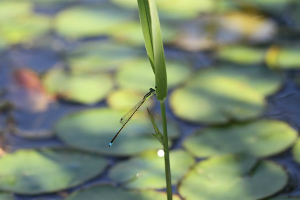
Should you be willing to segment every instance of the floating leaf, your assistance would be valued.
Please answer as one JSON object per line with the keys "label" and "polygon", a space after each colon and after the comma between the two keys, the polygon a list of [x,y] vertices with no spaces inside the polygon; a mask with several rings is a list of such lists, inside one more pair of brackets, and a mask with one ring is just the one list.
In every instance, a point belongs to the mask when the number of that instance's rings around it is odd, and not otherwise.
{"label": "floating leaf", "polygon": [[53,68],[49,71],[48,71],[43,80],[44,85],[50,94],[58,96],[64,99],[81,103],[88,104],[93,104],[104,99],[109,92],[112,88],[113,84],[112,80],[110,76],[105,74],[71,74],[73,73],[62,68]]}
{"label": "floating leaf", "polygon": [[46,149],[42,150],[20,150],[12,154],[7,154],[0,159],[1,170],[0,173],[0,190],[10,191],[21,194],[36,194],[54,192],[64,189],[76,186],[92,178],[102,172],[107,165],[107,161],[103,158],[97,155],[89,154],[67,150],[55,150]]}
{"label": "floating leaf", "polygon": [[261,49],[257,48],[253,48],[246,46],[226,46],[220,48],[217,53],[217,57],[222,60],[224,60],[232,62],[239,64],[259,64],[263,63],[264,58],[266,51],[266,50]]}
{"label": "floating leaf", "polygon": [[[165,0],[163,1],[156,1],[157,7],[161,15],[168,15],[173,18],[180,18],[191,19],[196,17],[201,13],[226,10],[230,9],[232,7],[232,3],[229,1],[220,1],[214,2],[216,1],[198,0],[191,0],[187,4],[185,0],[178,0],[174,1],[170,0]],[[126,0],[112,0],[113,3],[129,8],[137,8],[137,4],[136,1]]]}
{"label": "floating leaf", "polygon": [[[125,184],[123,186],[127,188],[144,189],[160,189],[165,187],[164,166],[164,158],[158,156],[156,151],[149,151],[127,161],[122,162],[116,165],[109,171],[109,175],[111,179],[119,183]],[[172,184],[176,184],[183,176],[194,162],[193,158],[185,152],[181,150],[171,151],[170,156],[170,161],[172,168]]]}
{"label": "floating leaf", "polygon": [[73,73],[95,73],[99,72],[115,70],[121,64],[134,58],[139,55],[142,50],[137,48],[133,48],[126,46],[113,42],[88,42],[74,48],[71,52],[68,53],[67,60]]}
{"label": "floating leaf", "polygon": [[225,123],[233,119],[241,121],[252,119],[260,115],[264,111],[265,105],[265,96],[269,95],[278,90],[281,84],[281,79],[279,75],[270,71],[266,68],[259,66],[244,66],[240,67],[230,66],[221,66],[200,70],[191,80],[187,82],[185,86],[176,90],[171,94],[170,103],[173,112],[179,117],[186,120],[194,122],[213,123]]}
{"label": "floating leaf", "polygon": [[[144,91],[146,87],[147,88],[155,86],[154,78],[152,70],[150,66],[149,60],[143,59],[136,59],[129,62],[124,63],[121,67],[122,67],[117,73],[117,81],[120,86],[124,88],[132,89],[140,91]],[[188,64],[177,62],[167,62],[168,68],[168,88],[173,87],[181,83],[189,77],[192,73],[190,68]]]}
{"label": "floating leaf", "polygon": [[206,199],[221,200],[227,199],[234,200],[248,200],[261,199],[271,195],[279,191],[287,184],[288,176],[282,167],[269,161],[262,161],[258,163],[253,162],[250,158],[244,157],[240,157],[229,155],[216,157],[198,163],[185,177],[182,181],[179,187],[179,193],[184,199],[191,200],[208,200]]}
{"label": "floating leaf", "polygon": [[4,21],[15,18],[22,17],[30,15],[33,9],[33,6],[31,2],[30,1],[6,0],[1,0],[0,3],[1,10],[0,15],[0,24]]}
{"label": "floating leaf", "polygon": [[[115,31],[110,34],[115,40],[135,45],[143,45],[144,43],[143,32],[142,34],[141,25],[137,22],[131,22],[133,23],[128,23],[124,25],[122,25],[115,29]],[[177,37],[178,33],[178,31],[177,27],[166,24],[162,24],[162,38],[164,43],[171,43],[175,41]]]}
{"label": "floating leaf", "polygon": [[[67,198],[64,200],[81,200],[85,199],[92,200],[99,200],[99,198],[107,200],[110,199],[135,200],[133,199],[140,200],[165,200],[166,198],[166,193],[149,190],[147,191],[135,191],[123,190],[123,189],[111,186],[104,185],[100,185],[98,186],[90,187],[90,188],[79,191],[73,193]],[[176,200],[180,200],[180,199],[177,195],[173,195],[173,199]]]}
{"label": "floating leaf", "polygon": [[266,62],[270,68],[291,69],[299,69],[300,67],[300,60],[299,53],[300,49],[299,47],[285,48],[286,47],[281,48],[277,46],[272,46],[268,51],[267,55],[266,56]]}
{"label": "floating leaf", "polygon": [[[114,143],[112,147],[107,147],[110,141],[121,127],[120,118],[127,112],[121,112],[109,109],[91,109],[72,114],[66,116],[59,121],[55,127],[55,131],[60,139],[64,141],[67,145],[86,150],[116,156],[126,156],[139,153],[146,150],[153,149],[160,149],[161,145],[157,141],[151,134],[153,130],[150,120],[145,112],[140,112],[136,113],[126,127],[122,131]],[[170,123],[168,129],[170,138],[178,137],[179,133],[176,125]],[[161,122],[157,120],[160,127],[161,127]]]}
{"label": "floating leaf", "polygon": [[14,200],[14,198],[13,194],[7,193],[0,193],[0,200]]}
{"label": "floating leaf", "polygon": [[195,51],[203,49],[209,49],[214,47],[218,45],[230,44],[245,41],[259,43],[264,43],[271,40],[277,32],[277,27],[275,23],[271,20],[263,16],[259,16],[255,14],[251,14],[243,12],[233,11],[223,14],[210,16],[208,17],[202,17],[196,20],[188,22],[183,25],[180,32],[180,40],[176,41],[177,46],[191,51]]}
{"label": "floating leaf", "polygon": [[87,6],[75,6],[64,10],[59,13],[56,17],[55,22],[56,20],[55,27],[57,32],[62,35],[66,37],[72,38],[89,37],[96,36],[109,33],[113,29],[121,24],[126,23],[132,18],[133,18],[133,14],[128,12],[127,13],[122,10],[110,7],[108,7],[103,4]]}
{"label": "floating leaf", "polygon": [[[107,102],[110,107],[121,111],[126,111],[130,110],[133,106],[143,98],[145,94],[140,93],[133,90],[125,89],[119,89],[121,90],[117,90],[111,93],[110,94],[107,99]],[[154,103],[153,98],[150,98],[144,103],[142,107],[139,108],[139,111],[144,110],[146,110],[147,107],[152,107]]]}
{"label": "floating leaf", "polygon": [[220,154],[235,153],[246,153],[254,156],[265,157],[279,153],[285,150],[293,144],[297,137],[297,132],[284,122],[272,120],[262,120],[253,122],[245,124],[235,124],[224,127],[207,128],[199,131],[184,141],[184,147],[192,154],[199,157],[206,157]]}
{"label": "floating leaf", "polygon": [[293,146],[293,150],[292,150],[295,161],[298,161],[296,162],[300,163],[300,139],[298,140],[297,141],[294,147]]}

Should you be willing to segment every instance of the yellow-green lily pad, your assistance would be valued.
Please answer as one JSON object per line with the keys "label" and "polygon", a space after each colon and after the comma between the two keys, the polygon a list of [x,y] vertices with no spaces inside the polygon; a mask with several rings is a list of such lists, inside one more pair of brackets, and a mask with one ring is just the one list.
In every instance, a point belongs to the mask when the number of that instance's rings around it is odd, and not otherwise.
{"label": "yellow-green lily pad", "polygon": [[179,192],[182,197],[187,200],[208,200],[206,199],[221,200],[227,199],[234,200],[248,200],[261,199],[269,196],[279,191],[287,184],[288,176],[282,167],[270,161],[253,162],[253,159],[241,156],[226,155],[224,156],[216,157],[200,162],[188,173],[182,181],[179,187]]}
{"label": "yellow-green lily pad", "polygon": [[216,127],[208,128],[199,131],[185,140],[183,144],[186,149],[192,154],[199,157],[207,157],[221,154],[234,153],[244,153],[255,156],[262,157],[267,157],[282,152],[291,146],[297,138],[297,132],[286,123],[284,122],[273,120],[260,120],[258,121],[252,122],[245,124],[234,124],[223,127]]}
{"label": "yellow-green lily pad", "polygon": [[[128,43],[134,45],[143,45],[144,43],[144,39],[140,23],[138,21],[134,22],[128,23],[121,25],[115,29],[110,34],[114,39],[121,42]],[[164,43],[171,43],[175,41],[177,37],[179,32],[177,27],[173,25],[168,25],[168,23],[167,23],[160,25],[163,27],[162,32],[162,39]]]}
{"label": "yellow-green lily pad", "polygon": [[296,47],[292,47],[292,48],[274,46],[269,49],[266,58],[266,62],[270,68],[289,69],[299,69],[300,67],[300,60],[299,53],[300,49],[298,44],[298,48],[296,44]]}
{"label": "yellow-green lily pad", "polygon": [[292,154],[293,152],[293,156],[296,162],[300,163],[300,139],[298,140],[297,141],[294,147],[293,146]]}
{"label": "yellow-green lily pad", "polygon": [[13,194],[9,193],[0,193],[0,200],[14,200],[14,198]]}
{"label": "yellow-green lily pad", "polygon": [[[133,90],[125,89],[119,89],[109,94],[108,99],[107,97],[107,102],[109,106],[110,107],[117,110],[123,111],[127,111],[134,107],[139,101],[141,101],[145,94],[140,93]],[[154,98],[149,98],[139,109],[139,111],[144,110],[146,110],[147,107],[150,108],[153,106],[154,102]]]}
{"label": "yellow-green lily pad", "polygon": [[97,36],[109,33],[112,29],[124,23],[126,23],[133,17],[133,13],[127,12],[123,10],[115,8],[109,7],[103,4],[101,5],[77,6],[71,7],[62,11],[56,16],[55,23],[55,27],[57,32],[62,35],[66,37],[74,39],[84,37],[90,37]]}
{"label": "yellow-green lily pad", "polygon": [[104,74],[73,74],[71,71],[65,70],[62,68],[53,68],[47,72],[43,79],[43,83],[48,91],[51,95],[55,95],[62,98],[66,100],[72,101],[85,104],[93,104],[103,100],[113,87],[113,84],[111,76]]}
{"label": "yellow-green lily pad", "polygon": [[217,57],[222,60],[233,62],[239,64],[259,64],[263,63],[266,50],[245,46],[223,46],[225,47],[221,47],[217,52]]}
{"label": "yellow-green lily pad", "polygon": [[[150,63],[148,59],[136,59],[125,63],[121,65],[121,69],[117,72],[116,76],[118,85],[123,88],[130,89],[138,90],[139,91],[143,91],[147,88],[154,87],[155,85],[155,81],[153,72]],[[185,80],[190,76],[192,72],[190,66],[186,63],[179,62],[167,61],[168,79],[168,88],[173,87],[181,83]]]}
{"label": "yellow-green lily pad", "polygon": [[170,103],[172,109],[175,115],[185,120],[198,123],[200,122],[210,124],[216,123],[219,124],[226,123],[232,119],[240,121],[252,119],[261,115],[265,107],[265,97],[277,91],[281,85],[281,76],[261,66],[221,66],[217,67],[213,67],[201,70],[190,80],[186,82],[184,86],[177,89],[171,94]]}
{"label": "yellow-green lily pad", "polygon": [[[165,0],[163,1],[156,1],[156,5],[158,9],[162,15],[169,15],[174,18],[184,18],[189,19],[197,17],[200,13],[207,13],[215,11],[221,11],[230,9],[232,6],[232,2],[223,0],[219,1],[195,0],[190,0],[188,3],[184,0],[178,0],[174,1],[170,0]],[[136,1],[126,0],[112,0],[115,4],[123,6],[129,8],[137,8],[137,3]]]}
{"label": "yellow-green lily pad", "polygon": [[33,4],[29,1],[10,0],[1,0],[0,3],[1,12],[0,13],[0,24],[4,21],[10,20],[10,19],[22,17],[27,16],[31,14],[33,9]]}
{"label": "yellow-green lily pad", "polygon": [[[167,187],[165,181],[165,176],[164,157],[159,157],[156,151],[147,151],[140,155],[127,161],[119,163],[112,168],[109,172],[109,176],[114,182],[122,183],[124,187],[133,189],[159,189]],[[172,178],[172,184],[177,184],[194,162],[193,158],[188,154],[182,150],[170,151],[170,164],[172,168],[171,172]]]}
{"label": "yellow-green lily pad", "polygon": [[67,60],[68,64],[69,62],[70,67],[74,73],[94,73],[113,70],[120,66],[121,64],[134,58],[139,55],[144,51],[145,54],[146,52],[142,49],[129,47],[115,42],[107,41],[109,42],[89,42],[79,45],[81,46],[76,47],[70,52],[68,53]]}
{"label": "yellow-green lily pad", "polygon": [[20,194],[36,194],[54,192],[64,189],[76,186],[94,177],[102,172],[106,167],[108,163],[104,158],[98,155],[89,154],[70,150],[58,150],[45,149],[41,150],[19,150],[14,153],[6,155],[0,158],[0,164],[1,168],[0,175],[0,190],[9,191]]}
{"label": "yellow-green lily pad", "polygon": [[[84,200],[82,199],[91,200],[99,200],[99,198],[103,199],[104,200],[113,200],[117,199],[128,200],[164,200],[168,197],[167,196],[165,192],[159,192],[151,190],[139,191],[129,190],[125,190],[120,188],[107,185],[101,185],[92,187],[79,191],[77,191],[73,193],[68,197],[64,200]],[[173,200],[180,200],[180,199],[177,195],[173,195]]]}
{"label": "yellow-green lily pad", "polygon": [[[58,122],[55,127],[55,131],[58,137],[68,145],[74,147],[89,151],[102,153],[107,155],[118,156],[126,156],[136,154],[149,149],[158,149],[163,148],[157,139],[150,134],[155,132],[154,131],[148,115],[145,111],[138,111],[122,131],[111,147],[107,146],[121,127],[120,118],[127,113],[105,108],[100,109],[93,109],[77,112],[66,116],[60,120]],[[179,131],[176,125],[171,122],[168,127],[168,132],[171,139],[179,135]],[[162,131],[161,120],[155,120]]]}

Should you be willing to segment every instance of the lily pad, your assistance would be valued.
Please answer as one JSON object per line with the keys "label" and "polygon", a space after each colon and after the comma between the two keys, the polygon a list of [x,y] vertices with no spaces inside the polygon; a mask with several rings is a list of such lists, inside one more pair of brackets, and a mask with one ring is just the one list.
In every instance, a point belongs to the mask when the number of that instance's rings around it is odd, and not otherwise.
{"label": "lily pad", "polygon": [[0,200],[14,200],[14,198],[13,194],[7,193],[0,193]]}
{"label": "lily pad", "polygon": [[121,64],[134,58],[137,56],[141,55],[141,52],[145,51],[144,49],[134,48],[129,47],[115,42],[107,41],[109,42],[90,42],[86,43],[74,48],[71,52],[68,53],[67,60],[71,68],[74,73],[95,73],[99,72],[115,70]]}
{"label": "lily pad", "polygon": [[248,200],[261,199],[271,195],[279,191],[287,184],[288,176],[282,167],[270,161],[262,161],[257,163],[253,162],[254,160],[248,157],[240,157],[229,155],[226,156],[214,157],[199,163],[188,173],[182,181],[179,187],[179,192],[182,197],[187,200],[205,200],[209,199],[220,200],[228,199],[233,200]]}
{"label": "lily pad", "polygon": [[[129,62],[124,63],[121,67],[122,67],[117,73],[117,82],[122,88],[138,90],[139,91],[144,91],[145,88],[154,87],[155,85],[154,75],[150,64],[148,59],[136,59]],[[168,77],[168,87],[170,88],[175,86],[181,83],[189,77],[192,73],[191,69],[188,64],[184,63],[177,62],[167,61]]]}
{"label": "lily pad", "polygon": [[42,15],[31,15],[27,16],[14,19],[9,19],[5,21],[1,21],[0,24],[0,33],[3,38],[7,43],[12,44],[27,43],[32,41],[38,37],[42,36],[50,30],[50,18]]}
{"label": "lily pad", "polygon": [[268,51],[266,58],[266,63],[267,63],[269,67],[273,68],[288,69],[299,69],[300,67],[300,60],[299,53],[300,49],[299,47],[289,48],[283,47],[281,48],[277,46],[272,46]]}
{"label": "lily pad", "polygon": [[242,66],[238,67],[234,66],[220,66],[201,70],[190,80],[184,86],[177,89],[171,94],[170,103],[172,109],[176,116],[192,122],[199,122],[211,124],[221,124],[226,123],[232,119],[243,121],[255,118],[261,115],[265,107],[265,97],[273,93],[278,90],[281,84],[281,76],[261,66]]}
{"label": "lily pad", "polygon": [[[121,183],[127,188],[144,189],[160,189],[165,187],[165,176],[164,157],[159,157],[156,151],[147,151],[140,155],[127,161],[122,162],[114,166],[109,172],[109,177],[116,182]],[[175,151],[171,151],[170,156],[170,163],[172,167],[171,176],[172,174],[172,184],[177,184],[179,181],[188,170],[194,162],[193,158],[185,152],[181,150],[177,150]]]}
{"label": "lily pad", "polygon": [[[91,187],[90,188],[83,190],[74,192],[68,197],[64,200],[81,200],[85,199],[92,200],[99,200],[99,198],[107,200],[111,199],[112,200],[116,199],[129,200],[164,200],[168,197],[167,196],[165,192],[159,192],[150,190],[146,191],[131,191],[111,186],[105,185],[101,185],[97,186]],[[176,200],[180,200],[180,199],[177,195],[173,195],[173,199]]]}
{"label": "lily pad", "polygon": [[296,162],[297,161],[299,164],[300,162],[300,139],[298,140],[297,141],[294,147],[293,146],[292,154],[293,152],[293,156]]}
{"label": "lily pad", "polygon": [[[101,109],[92,109],[78,112],[66,116],[59,121],[55,127],[55,131],[60,139],[64,141],[67,145],[89,151],[102,153],[107,155],[118,156],[127,156],[139,153],[146,150],[153,149],[161,149],[161,144],[150,134],[155,132],[154,131],[147,113],[138,111],[122,131],[114,143],[112,147],[107,146],[114,136],[121,127],[120,118],[127,113],[104,108]],[[179,133],[177,126],[171,123],[168,127],[168,130],[170,138],[178,137]],[[158,125],[161,125],[160,120],[157,120]]]}
{"label": "lily pad", "polygon": [[[232,2],[223,0],[215,2],[216,1],[198,0],[191,0],[187,4],[185,0],[178,0],[174,1],[170,0],[165,0],[163,1],[156,1],[156,5],[158,9],[162,15],[166,15],[166,14],[174,18],[181,18],[191,19],[197,17],[200,13],[204,13],[216,11],[221,11],[230,9],[232,6]],[[111,1],[119,5],[129,8],[137,8],[137,3],[136,1],[126,0],[113,0]]]}
{"label": "lily pad", "polygon": [[277,26],[274,21],[263,16],[257,16],[257,14],[251,14],[243,12],[237,11],[232,11],[217,15],[213,15],[206,17],[202,17],[192,21],[186,23],[181,27],[180,36],[180,40],[176,41],[176,45],[182,48],[192,51],[196,51],[204,49],[210,49],[220,45],[229,44],[235,44],[239,42],[244,42],[265,43],[271,40],[277,32]]}
{"label": "lily pad", "polygon": [[205,157],[229,153],[244,153],[260,157],[267,157],[282,152],[291,146],[297,138],[297,132],[284,122],[272,120],[261,120],[259,121],[252,122],[245,124],[235,124],[224,127],[216,127],[208,128],[199,131],[194,135],[185,140],[183,144],[186,149],[192,154],[199,157]]}
{"label": "lily pad", "polygon": [[10,0],[1,0],[0,3],[1,10],[0,15],[0,25],[3,21],[7,21],[9,19],[27,16],[31,14],[33,9],[33,6],[31,2],[29,1]]}
{"label": "lily pad", "polygon": [[233,62],[239,64],[259,64],[263,63],[266,50],[245,46],[228,46],[224,47],[221,47],[219,51],[218,49],[217,56],[219,59],[228,61]]}
{"label": "lily pad", "polygon": [[101,173],[107,167],[107,161],[100,156],[96,155],[67,150],[55,150],[45,149],[43,150],[20,150],[12,154],[7,154],[0,158],[1,171],[0,172],[0,189],[2,190],[9,191],[21,194],[36,194],[54,192],[64,189],[76,186],[88,180]]}
{"label": "lily pad", "polygon": [[[143,45],[144,43],[144,39],[140,23],[138,21],[136,22],[128,23],[120,26],[115,29],[110,35],[116,40],[122,42],[128,43],[134,45]],[[170,25],[167,23],[163,23],[161,26],[163,27],[162,32],[162,39],[164,43],[171,43],[175,41],[178,35],[179,29],[175,26]]]}
{"label": "lily pad", "polygon": [[[145,94],[140,93],[133,90],[124,89],[120,89],[113,92],[108,96],[107,101],[108,104],[111,108],[122,111],[127,111],[135,106],[134,102],[135,103],[138,103],[143,98]],[[148,107],[148,108],[153,106],[154,102],[154,98],[149,98],[139,109],[139,111],[144,110]]]}
{"label": "lily pad", "polygon": [[66,37],[76,39],[76,38],[97,36],[109,33],[112,29],[120,25],[128,22],[133,17],[133,13],[127,12],[116,8],[108,7],[103,4],[101,5],[81,6],[76,6],[66,9],[62,11],[56,16],[55,23],[55,27],[57,32],[62,35]]}
{"label": "lily pad", "polygon": [[62,68],[53,68],[48,72],[43,79],[43,82],[47,90],[51,95],[55,95],[64,99],[80,103],[87,104],[93,104],[99,101],[103,100],[113,87],[112,79],[109,75],[103,74],[71,74],[73,73]]}

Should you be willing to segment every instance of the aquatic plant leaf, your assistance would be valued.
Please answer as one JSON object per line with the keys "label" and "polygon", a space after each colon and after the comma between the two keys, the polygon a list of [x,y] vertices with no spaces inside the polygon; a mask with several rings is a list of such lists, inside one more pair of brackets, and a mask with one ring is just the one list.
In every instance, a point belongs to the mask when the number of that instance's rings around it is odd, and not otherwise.
{"label": "aquatic plant leaf", "polygon": [[47,72],[43,79],[43,83],[46,89],[49,93],[53,95],[67,100],[85,104],[93,104],[103,100],[113,87],[113,84],[111,76],[104,74],[94,73],[96,74],[71,74],[73,73],[62,68],[53,68]]}
{"label": "aquatic plant leaf", "polygon": [[[135,105],[135,103],[139,102],[144,96],[145,94],[138,92],[134,90],[126,89],[121,89],[111,92],[107,98],[107,102],[109,106],[110,107],[117,110],[123,111],[127,111],[134,107]],[[153,107],[154,102],[154,98],[149,98],[139,109],[139,111],[146,110],[146,108],[150,108]]]}
{"label": "aquatic plant leaf", "polygon": [[[156,151],[147,151],[142,154],[127,161],[121,162],[114,166],[109,172],[109,176],[114,182],[122,183],[125,188],[138,189],[161,189],[165,187],[164,166],[164,157],[159,157]],[[172,173],[172,184],[177,184],[179,181],[188,170],[194,162],[193,158],[185,152],[181,150],[170,151],[170,161],[172,168],[171,175]]]}
{"label": "aquatic plant leaf", "polygon": [[58,33],[68,38],[74,39],[78,38],[98,36],[107,34],[115,28],[124,23],[126,23],[133,17],[133,13],[128,12],[124,12],[124,10],[109,7],[103,4],[98,5],[82,6],[75,6],[65,9],[58,14],[55,19],[55,28]]}
{"label": "aquatic plant leaf", "polygon": [[198,163],[184,178],[179,186],[179,194],[184,198],[190,200],[205,200],[209,199],[220,200],[228,199],[233,200],[246,200],[261,199],[276,193],[286,185],[288,180],[288,176],[283,167],[269,161],[264,161],[254,162],[250,159],[232,155],[226,155],[224,156],[217,156]]}
{"label": "aquatic plant leaf", "polygon": [[[116,75],[117,83],[120,87],[128,89],[132,89],[140,91],[144,91],[145,89],[150,87],[154,87],[155,85],[152,72],[149,61],[145,59],[136,59],[128,62],[125,62],[120,66],[120,70],[118,70]],[[171,88],[181,83],[185,80],[191,75],[192,71],[189,65],[183,62],[167,61],[168,67],[168,87]]]}
{"label": "aquatic plant leaf", "polygon": [[232,119],[240,121],[252,119],[262,114],[265,107],[265,97],[273,93],[278,90],[281,84],[281,76],[261,66],[218,66],[200,70],[193,78],[186,82],[184,86],[177,89],[171,94],[170,103],[172,109],[175,115],[185,120],[193,122],[200,122],[210,124],[221,124],[226,123]]}
{"label": "aquatic plant leaf", "polygon": [[266,50],[262,49],[245,46],[225,46],[220,48],[217,52],[217,58],[223,60],[239,64],[261,64],[263,63]]}
{"label": "aquatic plant leaf", "polygon": [[273,120],[261,120],[252,122],[244,124],[233,124],[223,127],[216,127],[206,128],[197,132],[184,141],[183,146],[193,155],[199,157],[206,157],[223,154],[232,153],[243,153],[254,156],[263,157],[271,156],[282,152],[291,146],[297,138],[297,132],[286,123],[284,122]]}
{"label": "aquatic plant leaf", "polygon": [[9,193],[0,193],[0,200],[14,200],[14,198],[13,194]]}
{"label": "aquatic plant leaf", "polygon": [[122,44],[110,41],[105,42],[101,41],[102,42],[86,42],[77,46],[67,53],[67,57],[66,59],[70,66],[69,66],[73,73],[79,74],[86,73],[95,73],[114,70],[119,67],[122,63],[127,62],[135,58],[140,55],[145,50],[138,48],[134,48],[123,45]]}
{"label": "aquatic plant leaf", "polygon": [[[119,188],[107,185],[100,185],[92,187],[83,190],[77,191],[73,193],[68,197],[64,200],[81,200],[85,199],[90,200],[99,200],[99,198],[104,199],[112,199],[133,200],[165,200],[166,198],[166,193],[164,192],[159,192],[152,190],[138,191],[134,191],[126,190]],[[177,195],[173,195],[173,199],[176,200],[180,200],[180,199]]]}
{"label": "aquatic plant leaf", "polygon": [[58,150],[45,149],[41,150],[19,150],[14,153],[6,155],[0,158],[1,171],[0,172],[0,189],[2,190],[14,192],[20,194],[36,194],[54,192],[64,189],[76,186],[90,179],[99,174],[104,170],[108,163],[104,158],[98,155],[89,154],[70,150]]}
{"label": "aquatic plant leaf", "polygon": [[[161,145],[157,141],[151,134],[153,130],[151,123],[145,111],[138,111],[122,131],[112,146],[112,147],[107,146],[111,140],[120,128],[121,128],[120,119],[127,111],[122,112],[110,109],[102,108],[104,109],[92,109],[78,112],[68,115],[59,120],[55,127],[55,132],[59,138],[67,144],[67,145],[88,151],[101,153],[106,155],[119,156],[127,156],[136,154],[151,149],[160,149]],[[170,139],[178,137],[179,131],[177,127],[173,122],[168,127]],[[156,118],[158,126],[162,127],[161,120]]]}

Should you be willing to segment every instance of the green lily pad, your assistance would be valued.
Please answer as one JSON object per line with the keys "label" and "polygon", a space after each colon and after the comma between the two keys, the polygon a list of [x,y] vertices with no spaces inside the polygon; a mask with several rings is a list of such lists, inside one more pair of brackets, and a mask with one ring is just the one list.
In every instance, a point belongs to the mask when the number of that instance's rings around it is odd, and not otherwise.
{"label": "green lily pad", "polygon": [[[126,156],[136,154],[149,149],[158,149],[162,148],[160,143],[151,135],[154,131],[147,113],[146,112],[138,111],[122,131],[114,143],[112,147],[107,146],[109,143],[120,128],[121,129],[120,118],[127,113],[109,109],[103,108],[101,109],[93,109],[77,112],[66,116],[57,123],[55,127],[55,131],[60,139],[66,143],[67,145],[89,151],[102,153],[107,155],[120,156]],[[169,136],[172,138],[179,136],[179,130],[175,124],[170,123],[168,127]],[[157,120],[160,129],[161,127],[161,121]]]}
{"label": "green lily pad", "polygon": [[[200,13],[204,13],[216,11],[221,11],[230,9],[232,7],[232,3],[229,1],[225,1],[225,0],[214,2],[216,1],[198,0],[190,0],[188,4],[185,0],[178,0],[174,1],[170,0],[165,0],[163,1],[156,1],[156,5],[158,9],[162,15],[169,15],[174,18],[184,18],[189,19],[197,17]],[[112,0],[115,4],[123,6],[129,8],[137,8],[137,3],[136,1],[126,0]]]}
{"label": "green lily pad", "polygon": [[208,200],[206,199],[221,200],[227,199],[234,200],[249,200],[260,199],[271,195],[279,191],[287,184],[288,176],[282,167],[270,161],[263,161],[256,163],[251,158],[226,155],[227,156],[216,157],[200,162],[188,173],[182,181],[179,187],[179,192],[182,197],[187,200]]}
{"label": "green lily pad", "polygon": [[224,127],[216,127],[208,128],[199,131],[185,140],[183,144],[186,149],[192,154],[199,157],[205,157],[229,153],[246,153],[255,156],[264,157],[273,155],[282,152],[291,146],[297,138],[297,132],[286,123],[284,122],[272,120],[262,120],[253,122],[245,124],[235,124]]}
{"label": "green lily pad", "polygon": [[[140,93],[133,90],[124,89],[120,89],[113,92],[108,96],[107,101],[108,104],[111,108],[122,111],[127,111],[134,107],[135,105],[136,102],[137,104],[140,100],[141,101],[145,94]],[[149,98],[139,109],[139,111],[144,110],[146,110],[147,107],[150,108],[153,106],[154,102],[154,98]]]}
{"label": "green lily pad", "polygon": [[[73,193],[68,197],[64,200],[81,200],[85,199],[90,200],[99,200],[99,198],[107,200],[111,199],[112,200],[118,199],[127,200],[164,200],[168,197],[167,196],[165,192],[159,192],[150,190],[146,191],[131,191],[111,186],[105,185],[101,185],[97,186],[91,187],[90,188],[79,191],[77,191]],[[173,199],[176,200],[180,200],[180,199],[177,195],[173,195]]]}
{"label": "green lily pad", "polygon": [[0,200],[14,200],[14,196],[12,194],[8,193],[0,193]]}
{"label": "green lily pad", "polygon": [[89,37],[96,36],[109,33],[112,29],[120,25],[128,22],[133,17],[133,13],[127,12],[123,12],[125,11],[116,8],[108,7],[103,4],[101,5],[81,6],[76,6],[66,9],[62,11],[56,16],[55,23],[55,27],[57,32],[62,35],[69,38],[75,38],[73,39],[84,37]]}
{"label": "green lily pad", "polygon": [[0,22],[0,33],[3,38],[10,44],[14,44],[25,43],[30,42],[36,38],[43,35],[49,31],[50,29],[50,18],[42,15],[32,15],[30,16],[8,20],[4,22]]}
{"label": "green lily pad", "polygon": [[132,59],[141,54],[144,50],[136,48],[132,48],[115,42],[107,41],[109,42],[89,42],[76,47],[70,52],[68,54],[67,60],[71,68],[74,73],[94,73],[106,71],[110,71],[116,69],[121,64]]}
{"label": "green lily pad", "polygon": [[88,180],[101,173],[107,167],[107,161],[103,158],[97,155],[89,154],[67,150],[55,150],[46,149],[42,150],[20,150],[14,153],[6,155],[0,158],[1,171],[0,172],[0,189],[2,190],[9,191],[21,194],[36,194],[53,192],[64,189],[76,186]]}
{"label": "green lily pad", "polygon": [[211,124],[219,124],[226,123],[232,119],[243,121],[255,118],[261,115],[265,107],[265,97],[277,91],[281,85],[281,75],[272,72],[268,69],[260,66],[243,66],[239,67],[231,66],[219,66],[201,70],[190,80],[183,86],[173,92],[170,98],[170,104],[172,109],[176,116],[192,122],[199,122]]}
{"label": "green lily pad", "polygon": [[10,0],[1,0],[0,3],[1,12],[0,13],[0,24],[4,21],[14,18],[22,17],[30,15],[32,13],[33,7],[32,3],[29,1]]}
{"label": "green lily pad", "polygon": [[224,60],[232,62],[239,64],[259,64],[263,63],[266,50],[261,49],[257,48],[253,48],[246,46],[226,46],[226,47],[219,48],[221,49],[217,52],[217,57],[222,60]]}
{"label": "green lily pad", "polygon": [[267,63],[269,67],[273,68],[288,69],[299,69],[300,67],[300,60],[299,53],[300,49],[299,47],[289,48],[284,48],[286,47],[281,48],[276,46],[272,46],[268,51],[268,53],[266,57],[266,63]]}
{"label": "green lily pad", "polygon": [[[165,176],[164,157],[159,157],[156,151],[147,151],[140,155],[127,161],[122,162],[114,166],[109,172],[109,176],[112,180],[116,182],[121,183],[127,188],[144,189],[158,189],[165,188]],[[170,164],[172,167],[171,173],[172,177],[172,184],[177,184],[179,181],[188,170],[194,162],[193,158],[185,152],[181,150],[170,151]]]}
{"label": "green lily pad", "polygon": [[[155,86],[155,81],[153,72],[150,63],[148,59],[136,59],[129,62],[124,63],[121,67],[123,67],[117,72],[116,76],[118,85],[122,87],[122,88],[138,90],[139,91],[143,91],[147,88]],[[177,62],[167,61],[168,79],[168,87],[170,88],[175,86],[181,83],[189,77],[192,73],[191,69],[188,64]]]}
{"label": "green lily pad", "polygon": [[109,75],[103,74],[73,74],[62,68],[53,68],[48,72],[43,79],[43,83],[48,91],[51,95],[56,95],[64,99],[80,103],[87,104],[93,104],[99,101],[103,100],[113,87],[112,79]]}
{"label": "green lily pad", "polygon": [[[134,45],[143,45],[144,43],[144,39],[140,23],[137,21],[138,22],[127,23],[118,27],[112,31],[110,35],[116,40],[122,42],[128,43]],[[179,30],[176,26],[172,26],[167,24],[168,23],[163,23],[161,26],[163,27],[162,32],[162,38],[164,43],[171,43],[175,41],[178,35]]]}
{"label": "green lily pad", "polygon": [[297,141],[294,147],[293,146],[292,154],[293,152],[293,156],[296,162],[297,161],[299,164],[300,162],[300,139],[298,140]]}

